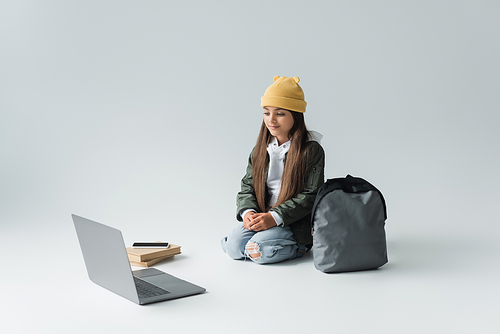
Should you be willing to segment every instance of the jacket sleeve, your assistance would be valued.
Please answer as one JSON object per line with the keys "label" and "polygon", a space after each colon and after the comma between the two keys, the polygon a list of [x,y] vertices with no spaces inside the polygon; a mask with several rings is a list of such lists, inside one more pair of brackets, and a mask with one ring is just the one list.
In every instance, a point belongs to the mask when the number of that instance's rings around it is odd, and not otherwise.
{"label": "jacket sleeve", "polygon": [[320,144],[314,141],[311,141],[307,158],[306,173],[303,192],[301,192],[295,197],[272,209],[274,211],[282,218],[284,227],[285,226],[289,225],[305,217],[311,213],[318,190],[324,182],[324,174],[325,156],[324,151]]}
{"label": "jacket sleeve", "polygon": [[260,211],[256,197],[253,184],[252,165],[252,160],[253,150],[249,157],[245,176],[243,178],[241,181],[241,189],[237,196],[236,202],[237,208],[236,217],[238,221],[243,221],[241,214],[244,210],[251,209],[257,212]]}

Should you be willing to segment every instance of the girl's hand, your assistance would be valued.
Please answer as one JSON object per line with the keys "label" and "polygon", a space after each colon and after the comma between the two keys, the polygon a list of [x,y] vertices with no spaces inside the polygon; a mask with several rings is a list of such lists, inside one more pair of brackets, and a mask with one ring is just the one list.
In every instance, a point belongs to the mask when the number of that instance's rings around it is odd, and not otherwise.
{"label": "girl's hand", "polygon": [[247,216],[249,216],[249,219],[248,228],[245,226],[247,229],[257,232],[267,230],[273,227],[277,226],[276,222],[273,217],[270,213],[261,213],[257,214],[253,213],[252,215],[247,214],[246,216],[245,214],[245,221]]}
{"label": "girl's hand", "polygon": [[246,213],[243,220],[243,225],[247,230],[251,230],[250,226],[251,218],[257,214],[253,211],[249,211],[251,212]]}

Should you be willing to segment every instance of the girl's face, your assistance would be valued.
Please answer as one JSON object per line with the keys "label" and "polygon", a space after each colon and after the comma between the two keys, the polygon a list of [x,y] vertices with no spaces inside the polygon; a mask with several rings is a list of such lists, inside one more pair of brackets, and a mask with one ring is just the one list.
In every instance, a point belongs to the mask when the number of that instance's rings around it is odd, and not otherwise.
{"label": "girl's face", "polygon": [[269,106],[267,106],[263,108],[264,110],[264,122],[266,126],[272,135],[277,138],[278,142],[280,145],[286,142],[290,139],[288,135],[294,124],[294,120],[292,115],[290,111],[280,108]]}

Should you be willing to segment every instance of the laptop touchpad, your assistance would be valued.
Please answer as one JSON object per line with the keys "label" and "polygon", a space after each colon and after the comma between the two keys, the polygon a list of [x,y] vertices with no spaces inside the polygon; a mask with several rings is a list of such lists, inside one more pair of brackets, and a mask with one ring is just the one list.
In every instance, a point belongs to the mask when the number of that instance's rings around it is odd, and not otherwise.
{"label": "laptop touchpad", "polygon": [[165,274],[164,272],[154,268],[149,268],[147,269],[137,270],[133,271],[133,275],[140,278],[148,277],[157,275],[161,275]]}

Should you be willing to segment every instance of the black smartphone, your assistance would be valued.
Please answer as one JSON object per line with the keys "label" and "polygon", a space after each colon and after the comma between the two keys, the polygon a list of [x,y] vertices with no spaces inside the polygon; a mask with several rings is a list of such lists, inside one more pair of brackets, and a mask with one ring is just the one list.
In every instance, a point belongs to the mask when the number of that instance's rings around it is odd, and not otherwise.
{"label": "black smartphone", "polygon": [[132,246],[134,248],[167,248],[169,247],[169,243],[167,242],[134,242]]}

